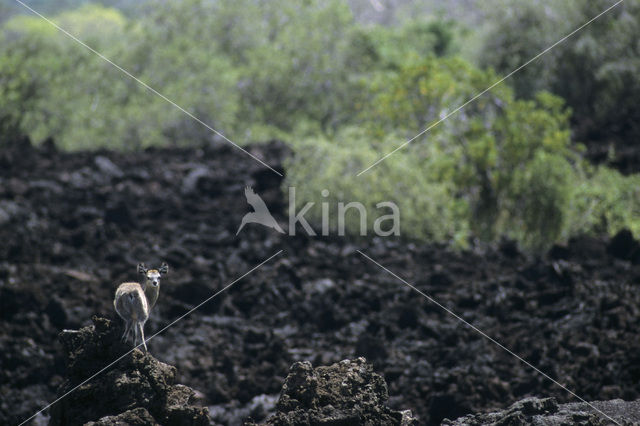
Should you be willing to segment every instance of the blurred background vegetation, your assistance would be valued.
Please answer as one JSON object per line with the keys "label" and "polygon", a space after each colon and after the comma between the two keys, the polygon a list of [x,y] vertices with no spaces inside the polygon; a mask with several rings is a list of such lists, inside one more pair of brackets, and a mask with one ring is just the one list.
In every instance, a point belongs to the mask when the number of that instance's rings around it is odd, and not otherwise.
{"label": "blurred background vegetation", "polygon": [[[403,235],[465,248],[473,239],[491,242],[504,237],[514,238],[528,250],[539,251],[579,233],[612,234],[625,227],[640,235],[640,135],[640,0],[628,0],[488,93],[361,176],[356,174],[615,2],[613,0],[536,1],[494,0],[483,2],[471,0],[414,2],[407,0],[179,0],[118,0],[97,2],[31,0],[28,4],[240,145],[280,138],[292,148],[284,184],[297,186],[297,203],[317,202],[310,214],[320,222],[321,189],[329,189],[331,201],[361,201],[375,211],[376,202],[391,200],[400,206]],[[0,4],[0,144],[17,134],[27,134],[36,142],[51,136],[63,149],[139,149],[150,146],[195,145],[217,140],[214,134],[11,0]],[[347,227],[359,231],[358,217]]]}

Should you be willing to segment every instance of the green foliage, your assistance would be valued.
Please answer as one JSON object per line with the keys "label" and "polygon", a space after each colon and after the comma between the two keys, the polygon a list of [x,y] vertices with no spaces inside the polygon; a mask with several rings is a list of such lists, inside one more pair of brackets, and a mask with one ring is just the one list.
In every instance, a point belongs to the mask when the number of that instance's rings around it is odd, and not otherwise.
{"label": "green foliage", "polygon": [[[21,114],[21,130],[26,132],[36,141],[51,135],[60,135],[64,146],[89,147],[93,138],[106,147],[111,129],[105,121],[109,116],[99,116],[101,96],[108,97],[117,94],[118,80],[114,84],[102,78],[109,75],[106,64],[67,38],[50,25],[37,17],[17,16],[6,23],[1,37],[5,42],[2,54],[16,58],[35,94],[25,106]],[[100,33],[104,37],[114,41],[115,37],[109,30],[117,34],[124,27],[124,19],[116,12],[95,6],[85,6],[81,12],[70,12],[59,17],[65,25],[81,32],[91,33],[91,27],[84,24],[85,19],[95,25],[100,22],[105,23]],[[107,44],[94,46],[108,52]]]}
{"label": "green foliage", "polygon": [[[566,163],[576,157],[570,148],[570,137],[568,126],[569,113],[564,110],[560,99],[547,93],[540,93],[534,101],[516,101],[508,86],[500,86],[436,126],[407,147],[407,155],[430,159],[430,164],[422,166],[437,169],[440,181],[453,181],[457,194],[469,204],[469,228],[483,238],[490,240],[502,235],[514,234],[518,229],[520,241],[525,234],[532,240],[524,242],[531,247],[558,237],[562,229],[564,209],[557,209],[553,218],[546,216],[551,211],[543,209],[542,204],[557,204],[556,200],[545,200],[545,197],[558,197],[553,192],[565,193],[562,189],[572,176],[571,167],[564,167],[555,180],[536,186],[528,186],[529,191],[538,190],[534,193],[523,193],[519,188],[528,185],[543,173],[540,157],[557,165]],[[494,72],[477,70],[458,58],[440,60],[431,59],[418,66],[405,69],[378,87],[379,92],[373,101],[374,113],[369,115],[378,119],[370,125],[379,135],[391,128],[405,129],[405,139],[410,138],[439,120],[498,79]],[[539,205],[524,207],[524,197]]]}
{"label": "green foliage", "polygon": [[[167,2],[151,2],[148,16],[127,33],[128,44],[121,46],[115,60],[145,83],[162,93],[165,97],[183,108],[208,125],[223,132],[232,127],[238,107],[238,96],[236,92],[237,74],[230,60],[215,46],[212,24],[208,18],[212,12],[209,2],[194,0],[188,0],[179,3]],[[129,81],[133,94],[125,97],[122,113],[126,121],[129,132],[123,132],[123,138],[127,139],[132,133],[138,146],[200,143],[213,137],[211,131],[162,98],[141,87],[137,82]]]}
{"label": "green foliage", "polygon": [[623,176],[618,171],[601,166],[593,170],[589,166],[585,180],[581,180],[575,189],[574,204],[571,208],[571,215],[574,219],[570,229],[570,234],[576,234],[586,229],[596,233],[612,235],[624,228],[630,229],[635,236],[640,235],[640,175]]}
{"label": "green foliage", "polygon": [[[55,29],[42,20],[29,17],[20,16],[8,21],[0,38],[2,47],[0,65],[2,76],[2,95],[3,122],[10,123],[9,127],[15,132],[24,130],[32,127],[32,120],[36,115],[40,121],[50,120],[49,114],[42,114],[40,110],[41,103],[50,94],[50,88],[60,81],[60,77],[65,71],[60,55],[63,50],[55,36]],[[6,123],[2,129],[7,131]]]}
{"label": "green foliage", "polygon": [[[167,97],[158,97],[39,18],[15,15],[0,28],[0,137],[25,132],[36,142],[52,135],[63,148],[138,148],[153,145],[200,143],[213,137],[210,130],[165,100],[169,99],[239,143],[277,138],[289,141],[296,155],[287,163],[287,185],[296,185],[298,206],[316,202],[310,216],[320,224],[322,203],[359,201],[367,205],[369,230],[378,216],[389,212],[377,210],[377,202],[394,201],[401,210],[401,232],[408,237],[463,246],[474,236],[490,242],[506,235],[535,251],[579,232],[614,232],[625,226],[639,234],[638,176],[624,177],[606,168],[593,169],[581,159],[582,147],[570,142],[569,120],[574,119],[579,134],[636,135],[638,131],[638,52],[640,0],[631,0],[522,70],[505,84],[498,85],[360,177],[355,174],[439,120],[605,7],[604,1],[557,2],[542,0],[533,4],[504,0],[491,10],[493,26],[485,33],[478,60],[499,72],[477,68],[456,56],[462,47],[460,26],[450,21],[413,19],[391,27],[357,24],[345,1],[150,0],[139,6],[145,13],[127,18],[117,10],[90,4],[51,17],[55,22]],[[346,228],[359,232],[359,217],[349,214]],[[561,94],[576,114],[572,116],[562,99],[549,93]]]}
{"label": "green foliage", "polygon": [[[63,147],[74,149],[105,147],[119,148],[199,141],[210,137],[210,131],[161,98],[156,96],[100,58],[77,44],[37,17],[19,16],[5,23],[3,36],[8,42],[4,54],[20,57],[21,68],[28,73],[28,82],[39,89],[33,102],[28,105],[21,123],[22,130],[38,141],[53,134]],[[54,19],[58,24],[151,86],[159,88],[166,97],[179,105],[184,105],[202,120],[213,127],[230,127],[237,111],[237,96],[232,88],[236,81],[229,61],[219,57],[210,47],[190,41],[196,35],[182,30],[190,25],[180,16],[167,13],[163,28],[152,24],[154,17],[147,22],[133,26],[116,10],[88,4],[78,10],[63,13]]]}
{"label": "green foliage", "polygon": [[[352,123],[367,99],[366,82],[380,71],[399,66],[405,56],[417,59],[432,52],[443,54],[451,50],[453,34],[447,23],[414,22],[392,30],[379,27],[365,28],[356,24],[346,3],[340,0],[293,2],[283,0],[260,2],[249,0],[227,1],[185,0],[174,2],[151,0],[140,6],[146,11],[140,19],[129,21],[118,10],[88,4],[52,17],[55,22],[209,125],[238,142],[335,132],[341,126]],[[20,61],[26,85],[40,88],[32,94],[33,102],[21,106],[25,113],[19,125],[36,141],[53,134],[63,147],[76,149],[106,146],[119,148],[199,142],[211,137],[211,132],[165,100],[154,95],[37,17],[17,16],[2,26],[3,43],[0,54],[25,57]]]}
{"label": "green foliage", "polygon": [[259,17],[250,24],[241,27],[246,31],[257,32],[258,39],[241,53],[245,58],[240,84],[242,125],[247,126],[251,123],[257,123],[287,132],[292,132],[301,128],[305,131],[313,131],[335,129],[349,114],[350,104],[357,95],[355,76],[364,70],[361,64],[355,61],[349,50],[354,23],[350,12],[344,1],[320,1],[294,2],[281,0],[267,3],[246,2],[240,9]]}
{"label": "green foliage", "polygon": [[[406,236],[435,241],[448,240],[463,247],[472,235],[492,242],[504,235],[517,239],[525,247],[535,251],[543,250],[556,241],[579,232],[615,231],[622,226],[637,226],[640,198],[633,184],[638,178],[623,178],[614,171],[603,169],[591,177],[580,155],[581,147],[570,145],[569,114],[560,98],[542,91],[531,101],[516,100],[507,85],[486,94],[476,102],[440,124],[359,177],[355,175],[486,87],[498,78],[493,72],[479,70],[460,60],[429,58],[419,65],[409,66],[372,83],[370,103],[364,108],[360,130],[351,129],[338,133],[332,140],[313,138],[294,143],[295,157],[288,165],[287,184],[305,188],[297,198],[299,206],[313,200],[318,208],[311,215],[320,221],[321,189],[330,189],[332,201],[361,201],[374,213],[376,203],[387,200],[395,202],[400,207],[402,233]],[[607,193],[605,181],[620,192]],[[617,198],[622,200],[623,210],[613,207]],[[355,234],[359,229],[356,221],[349,224]]]}
{"label": "green foliage", "polygon": [[369,48],[368,54],[379,63],[378,68],[398,69],[411,64],[420,63],[425,57],[434,56],[447,56],[455,53],[458,49],[456,42],[457,28],[456,24],[449,20],[425,20],[413,19],[400,26],[389,27],[379,26],[370,26],[359,28],[359,36],[362,43],[365,38]]}
{"label": "green foliage", "polygon": [[[360,177],[354,177],[357,173],[375,161],[381,153],[378,149],[391,150],[399,141],[394,134],[374,145],[370,134],[361,128],[345,127],[333,138],[320,137],[301,139],[293,144],[295,154],[285,165],[287,172],[284,187],[296,186],[296,204],[300,210],[308,201],[316,203],[306,216],[319,225],[322,219],[321,203],[325,202],[334,208],[340,202],[347,203],[353,201],[361,202],[367,209],[368,230],[372,230],[375,219],[389,211],[376,209],[379,202],[390,201],[395,202],[400,211],[401,235],[432,241],[443,241],[454,237],[463,245],[468,234],[468,207],[464,200],[455,197],[455,186],[452,182],[440,179],[435,167],[428,167],[428,163],[435,162],[434,158],[421,159],[406,153],[398,153]],[[347,215],[345,223],[346,231],[357,236],[361,230],[358,215]],[[335,211],[330,211],[330,226],[335,232],[337,216]],[[323,197],[321,193],[325,189],[329,190],[329,197]]]}
{"label": "green foliage", "polygon": [[[513,83],[519,97],[531,98],[540,89],[548,90],[564,98],[574,112],[573,120],[577,139],[582,140],[619,138],[636,142],[640,137],[640,108],[636,100],[640,95],[640,82],[637,77],[640,73],[640,0],[630,0],[622,3],[561,44],[513,76]],[[511,71],[609,7],[614,3],[606,0],[582,0],[570,2],[560,2],[548,0],[532,3],[525,3],[515,0],[505,0],[501,7],[492,7],[490,25],[482,48],[478,50],[478,61],[482,66],[490,65],[504,75]]]}
{"label": "green foliage", "polygon": [[[41,0],[31,0],[25,3],[31,8],[45,16],[59,14],[66,11],[80,8],[85,5],[90,4],[99,4],[105,7],[114,8],[127,13],[135,11],[140,5],[140,0]],[[30,15],[32,12],[17,2],[9,1],[0,3],[0,24],[18,15]]]}
{"label": "green foliage", "polygon": [[574,197],[571,185],[576,180],[577,174],[573,166],[563,156],[551,154],[539,149],[533,158],[522,167],[513,171],[513,179],[510,183],[504,202],[508,206],[505,210],[512,212],[503,225],[502,233],[520,241],[524,246],[537,251],[542,251],[565,234],[573,219],[568,212]]}
{"label": "green foliage", "polygon": [[[95,4],[85,4],[77,9],[71,10],[58,15],[56,22],[59,26],[85,42],[91,44],[100,43],[105,44],[105,40],[115,41],[123,32],[127,23],[123,15],[117,10],[108,8]],[[38,22],[43,22],[39,18]]]}
{"label": "green foliage", "polygon": [[24,118],[27,112],[31,110],[38,96],[39,87],[37,82],[22,65],[24,58],[22,55],[11,52],[3,52],[0,56],[0,144],[13,135],[21,132]]}

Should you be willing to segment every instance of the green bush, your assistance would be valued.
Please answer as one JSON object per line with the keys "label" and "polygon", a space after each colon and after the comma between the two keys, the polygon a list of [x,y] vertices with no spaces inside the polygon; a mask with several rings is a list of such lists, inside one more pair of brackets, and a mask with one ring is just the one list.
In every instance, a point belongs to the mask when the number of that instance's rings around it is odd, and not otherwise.
{"label": "green bush", "polygon": [[[541,91],[532,101],[515,100],[512,90],[504,85],[481,98],[359,177],[354,176],[378,159],[498,79],[493,72],[479,70],[456,58],[429,58],[419,65],[410,66],[371,83],[371,101],[362,113],[361,127],[338,133],[333,139],[311,138],[294,143],[295,158],[288,164],[286,185],[302,187],[296,200],[299,206],[314,200],[317,209],[310,213],[317,221],[321,218],[321,189],[329,189],[332,201],[360,201],[374,213],[376,203],[387,200],[395,202],[400,208],[402,233],[406,236],[435,241],[447,240],[463,247],[472,235],[491,242],[505,235],[517,239],[526,248],[536,251],[543,250],[556,241],[579,232],[615,231],[622,226],[637,227],[640,199],[632,189],[638,178],[625,178],[606,168],[591,176],[580,154],[583,148],[570,144],[569,112],[558,97]],[[614,207],[615,199],[622,199],[623,211]],[[609,194],[603,180],[617,187]],[[356,221],[348,223],[355,234],[359,229]]]}
{"label": "green bush", "polygon": [[[354,25],[353,18],[346,4],[340,1],[314,1],[303,2],[280,1],[265,3],[248,2],[243,9],[260,8],[257,12],[260,31],[264,33],[260,39],[246,50],[246,62],[242,68],[240,87],[243,122],[238,124],[251,127],[251,123],[257,123],[290,133],[296,131],[315,132],[335,129],[348,114],[350,103],[357,95],[355,78],[362,68],[349,54],[351,34]],[[253,23],[244,29],[250,32],[257,22]]]}
{"label": "green bush", "polygon": [[[22,106],[25,113],[19,127],[36,141],[52,135],[64,149],[94,149],[99,147],[136,148],[145,146],[200,142],[212,136],[210,131],[164,100],[153,94],[106,62],[64,35],[38,17],[16,16],[3,26],[1,55],[18,59],[22,73],[28,85],[38,89],[31,102]],[[233,127],[238,102],[234,87],[237,81],[229,60],[209,45],[191,42],[199,35],[195,30],[207,26],[206,22],[197,22],[198,11],[185,5],[183,14],[174,14],[159,8],[144,21],[134,24],[129,22],[116,10],[88,4],[77,10],[63,13],[54,18],[55,22],[145,82],[213,127],[223,129]],[[6,67],[11,61],[3,60]],[[185,15],[188,10],[194,15]]]}
{"label": "green bush", "polygon": [[[576,134],[624,136],[630,141],[638,140],[638,52],[640,0],[630,0],[434,128],[363,175],[355,176],[382,156],[443,117],[605,7],[604,1],[563,3],[545,0],[533,4],[504,0],[491,11],[493,18],[479,49],[480,63],[493,66],[498,72],[476,68],[460,58],[459,27],[451,22],[414,20],[392,27],[357,24],[344,0],[265,1],[151,0],[140,6],[144,13],[130,19],[113,9],[91,5],[58,14],[53,20],[208,124],[240,143],[277,137],[290,142],[295,155],[288,163],[286,185],[296,185],[298,207],[315,200],[310,216],[319,225],[323,218],[322,203],[360,201],[368,207],[368,230],[379,215],[389,213],[376,208],[379,202],[392,201],[400,207],[402,235],[429,241],[449,241],[463,247],[474,236],[490,242],[507,235],[533,250],[542,250],[554,241],[582,232],[614,232],[626,226],[639,235],[638,176],[625,177],[606,168],[594,169],[583,161],[581,145],[571,144],[569,120],[574,120]],[[0,31],[0,136],[26,132],[36,142],[52,135],[62,148],[137,148],[154,145],[199,143],[212,137],[209,130],[36,17],[16,16],[3,24]],[[352,212],[347,217],[347,228],[358,234],[360,218]],[[337,215],[334,211],[329,222],[335,231]]]}
{"label": "green bush", "polygon": [[640,236],[640,175],[624,176],[618,172],[603,166],[595,168],[587,167],[586,177],[578,182],[577,186],[573,189],[574,193],[570,216],[572,220],[569,230],[569,234],[578,234],[585,229],[598,234],[607,234],[612,235],[624,228],[629,229],[636,237]]}
{"label": "green bush", "polygon": [[359,55],[365,57],[369,54],[376,69],[388,69],[397,70],[410,64],[421,63],[425,57],[434,56],[442,57],[451,55],[459,50],[457,43],[457,37],[459,30],[455,22],[445,19],[435,20],[413,19],[398,26],[387,27],[378,25],[361,27],[357,29],[361,44],[366,39],[368,50]]}
{"label": "green bush", "polygon": [[[88,147],[93,142],[107,147],[111,126],[102,124],[113,114],[104,114],[104,106],[110,98],[117,95],[121,79],[113,82],[108,80],[109,72],[108,65],[66,37],[39,17],[17,16],[6,23],[0,36],[2,40],[0,51],[2,67],[16,60],[20,67],[10,79],[23,79],[33,92],[33,96],[23,98],[20,131],[28,134],[35,140],[41,140],[54,134],[64,147]],[[80,11],[63,14],[59,18],[69,30],[86,36],[92,33],[91,27],[102,24],[101,36],[92,39],[98,49],[104,48],[98,41],[103,38],[114,39],[114,33],[120,32],[125,24],[124,18],[116,12],[96,6],[86,6]],[[2,88],[11,86],[3,83]]]}
{"label": "green bush", "polygon": [[[443,241],[453,238],[464,244],[468,231],[468,204],[454,195],[456,190],[454,183],[440,178],[436,167],[428,167],[442,157],[437,155],[424,159],[402,153],[393,156],[361,177],[356,177],[357,173],[375,161],[380,155],[379,149],[391,150],[398,140],[396,135],[392,135],[373,145],[371,134],[361,128],[348,127],[341,130],[334,138],[314,137],[302,139],[293,144],[294,154],[285,164],[286,174],[284,185],[285,193],[290,185],[296,187],[296,203],[299,210],[308,202],[316,203],[307,215],[315,224],[317,229],[321,227],[323,215],[321,205],[326,202],[330,205],[329,224],[333,234],[337,231],[337,204],[355,201],[363,204],[367,210],[367,229],[371,232],[374,222],[380,215],[389,214],[388,210],[376,208],[378,203],[388,201],[394,202],[400,210],[400,234],[427,241]],[[360,231],[359,215],[346,215],[345,228],[350,235],[358,235]],[[329,197],[323,197],[321,192],[325,189],[329,191]]]}
{"label": "green bush", "polygon": [[26,115],[32,108],[41,91],[41,87],[22,65],[24,58],[22,55],[11,52],[3,52],[0,56],[0,144],[22,132],[24,119]]}
{"label": "green bush", "polygon": [[[367,100],[367,81],[376,73],[398,68],[402,62],[418,60],[425,55],[451,53],[454,35],[448,22],[412,22],[396,28],[366,27],[356,24],[347,4],[340,0],[295,2],[280,0],[270,2],[186,0],[174,2],[151,0],[140,6],[143,13],[137,18],[128,19],[116,10],[97,5],[86,5],[51,18],[58,24],[205,122],[239,143],[277,138],[335,132],[341,127],[355,122],[354,118]],[[33,102],[18,106],[27,113],[18,125],[36,141],[53,135],[61,146],[74,149],[102,147],[125,148],[199,142],[211,137],[210,131],[165,101],[152,94],[108,64],[37,17],[16,16],[2,26],[0,53],[7,63],[0,66],[21,68],[5,74],[24,79],[24,86],[40,88],[30,96]],[[17,85],[5,83],[3,90]]]}
{"label": "green bush", "polygon": [[[230,137],[239,107],[239,98],[237,93],[238,75],[230,59],[219,47],[214,37],[220,23],[211,21],[214,11],[212,2],[198,0],[186,0],[179,2],[150,1],[147,5],[149,10],[145,17],[131,26],[126,35],[127,43],[121,44],[115,55],[116,61],[146,83],[211,127]],[[120,99],[122,110],[119,115],[125,119],[122,134],[124,140],[130,140],[140,146],[175,144],[179,145],[198,144],[216,137],[211,131],[168,102],[145,89],[138,84],[120,75],[114,79],[123,80],[131,86],[128,96]]]}
{"label": "green bush", "polygon": [[[548,90],[564,98],[574,112],[573,119],[576,140],[608,140],[616,138],[635,144],[640,140],[640,107],[636,101],[640,96],[640,52],[638,42],[640,38],[640,0],[630,0],[622,3],[546,54],[513,76],[512,82],[519,97],[530,98],[540,89]],[[491,25],[486,34],[482,48],[477,50],[477,61],[482,66],[492,66],[502,74],[508,73],[589,20],[613,4],[606,0],[581,0],[570,2],[561,2],[545,0],[533,3],[525,3],[515,0],[504,0],[499,7],[493,7],[489,13]]]}

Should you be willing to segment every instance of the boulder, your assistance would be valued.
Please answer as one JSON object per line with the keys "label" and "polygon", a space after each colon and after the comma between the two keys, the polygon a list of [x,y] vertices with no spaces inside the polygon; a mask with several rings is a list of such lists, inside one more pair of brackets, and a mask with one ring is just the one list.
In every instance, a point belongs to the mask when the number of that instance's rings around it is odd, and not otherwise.
{"label": "boulder", "polygon": [[388,399],[387,385],[383,377],[373,372],[373,367],[363,357],[351,360],[347,359],[335,364],[313,368],[309,362],[297,362],[293,364],[283,386],[276,408],[276,413],[265,421],[264,425],[298,425],[302,424],[321,425],[392,425],[402,426],[417,425],[419,421],[408,411],[395,411],[384,405]]}
{"label": "boulder", "polygon": [[158,361],[149,352],[145,353],[120,341],[121,328],[108,319],[93,316],[93,325],[79,330],[65,330],[59,335],[66,355],[67,377],[57,391],[60,401],[52,406],[50,425],[81,425],[87,423],[95,425],[138,424],[210,425],[207,409],[195,404],[196,392],[187,386],[175,384],[176,368]]}

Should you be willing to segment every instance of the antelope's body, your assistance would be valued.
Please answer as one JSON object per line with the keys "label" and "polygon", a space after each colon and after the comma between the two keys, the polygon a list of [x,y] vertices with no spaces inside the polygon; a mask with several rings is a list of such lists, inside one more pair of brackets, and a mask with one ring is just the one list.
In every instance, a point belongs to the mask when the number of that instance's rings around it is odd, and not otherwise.
{"label": "antelope's body", "polygon": [[116,311],[125,322],[125,329],[123,337],[126,340],[133,327],[134,337],[134,346],[141,339],[146,352],[147,351],[144,335],[144,327],[149,315],[149,309],[146,296],[139,283],[131,282],[121,283],[117,290],[114,301],[114,306]]}
{"label": "antelope's body", "polygon": [[138,265],[138,272],[145,277],[144,284],[133,282],[126,282],[119,285],[116,291],[114,302],[114,307],[119,316],[125,321],[125,329],[122,338],[125,342],[128,338],[128,335],[133,331],[133,342],[134,346],[139,345],[138,340],[143,344],[145,351],[147,350],[144,334],[144,326],[149,317],[150,312],[157,302],[159,293],[160,275],[168,272],[168,267],[164,262],[159,270],[153,269],[147,270],[143,263]]}

